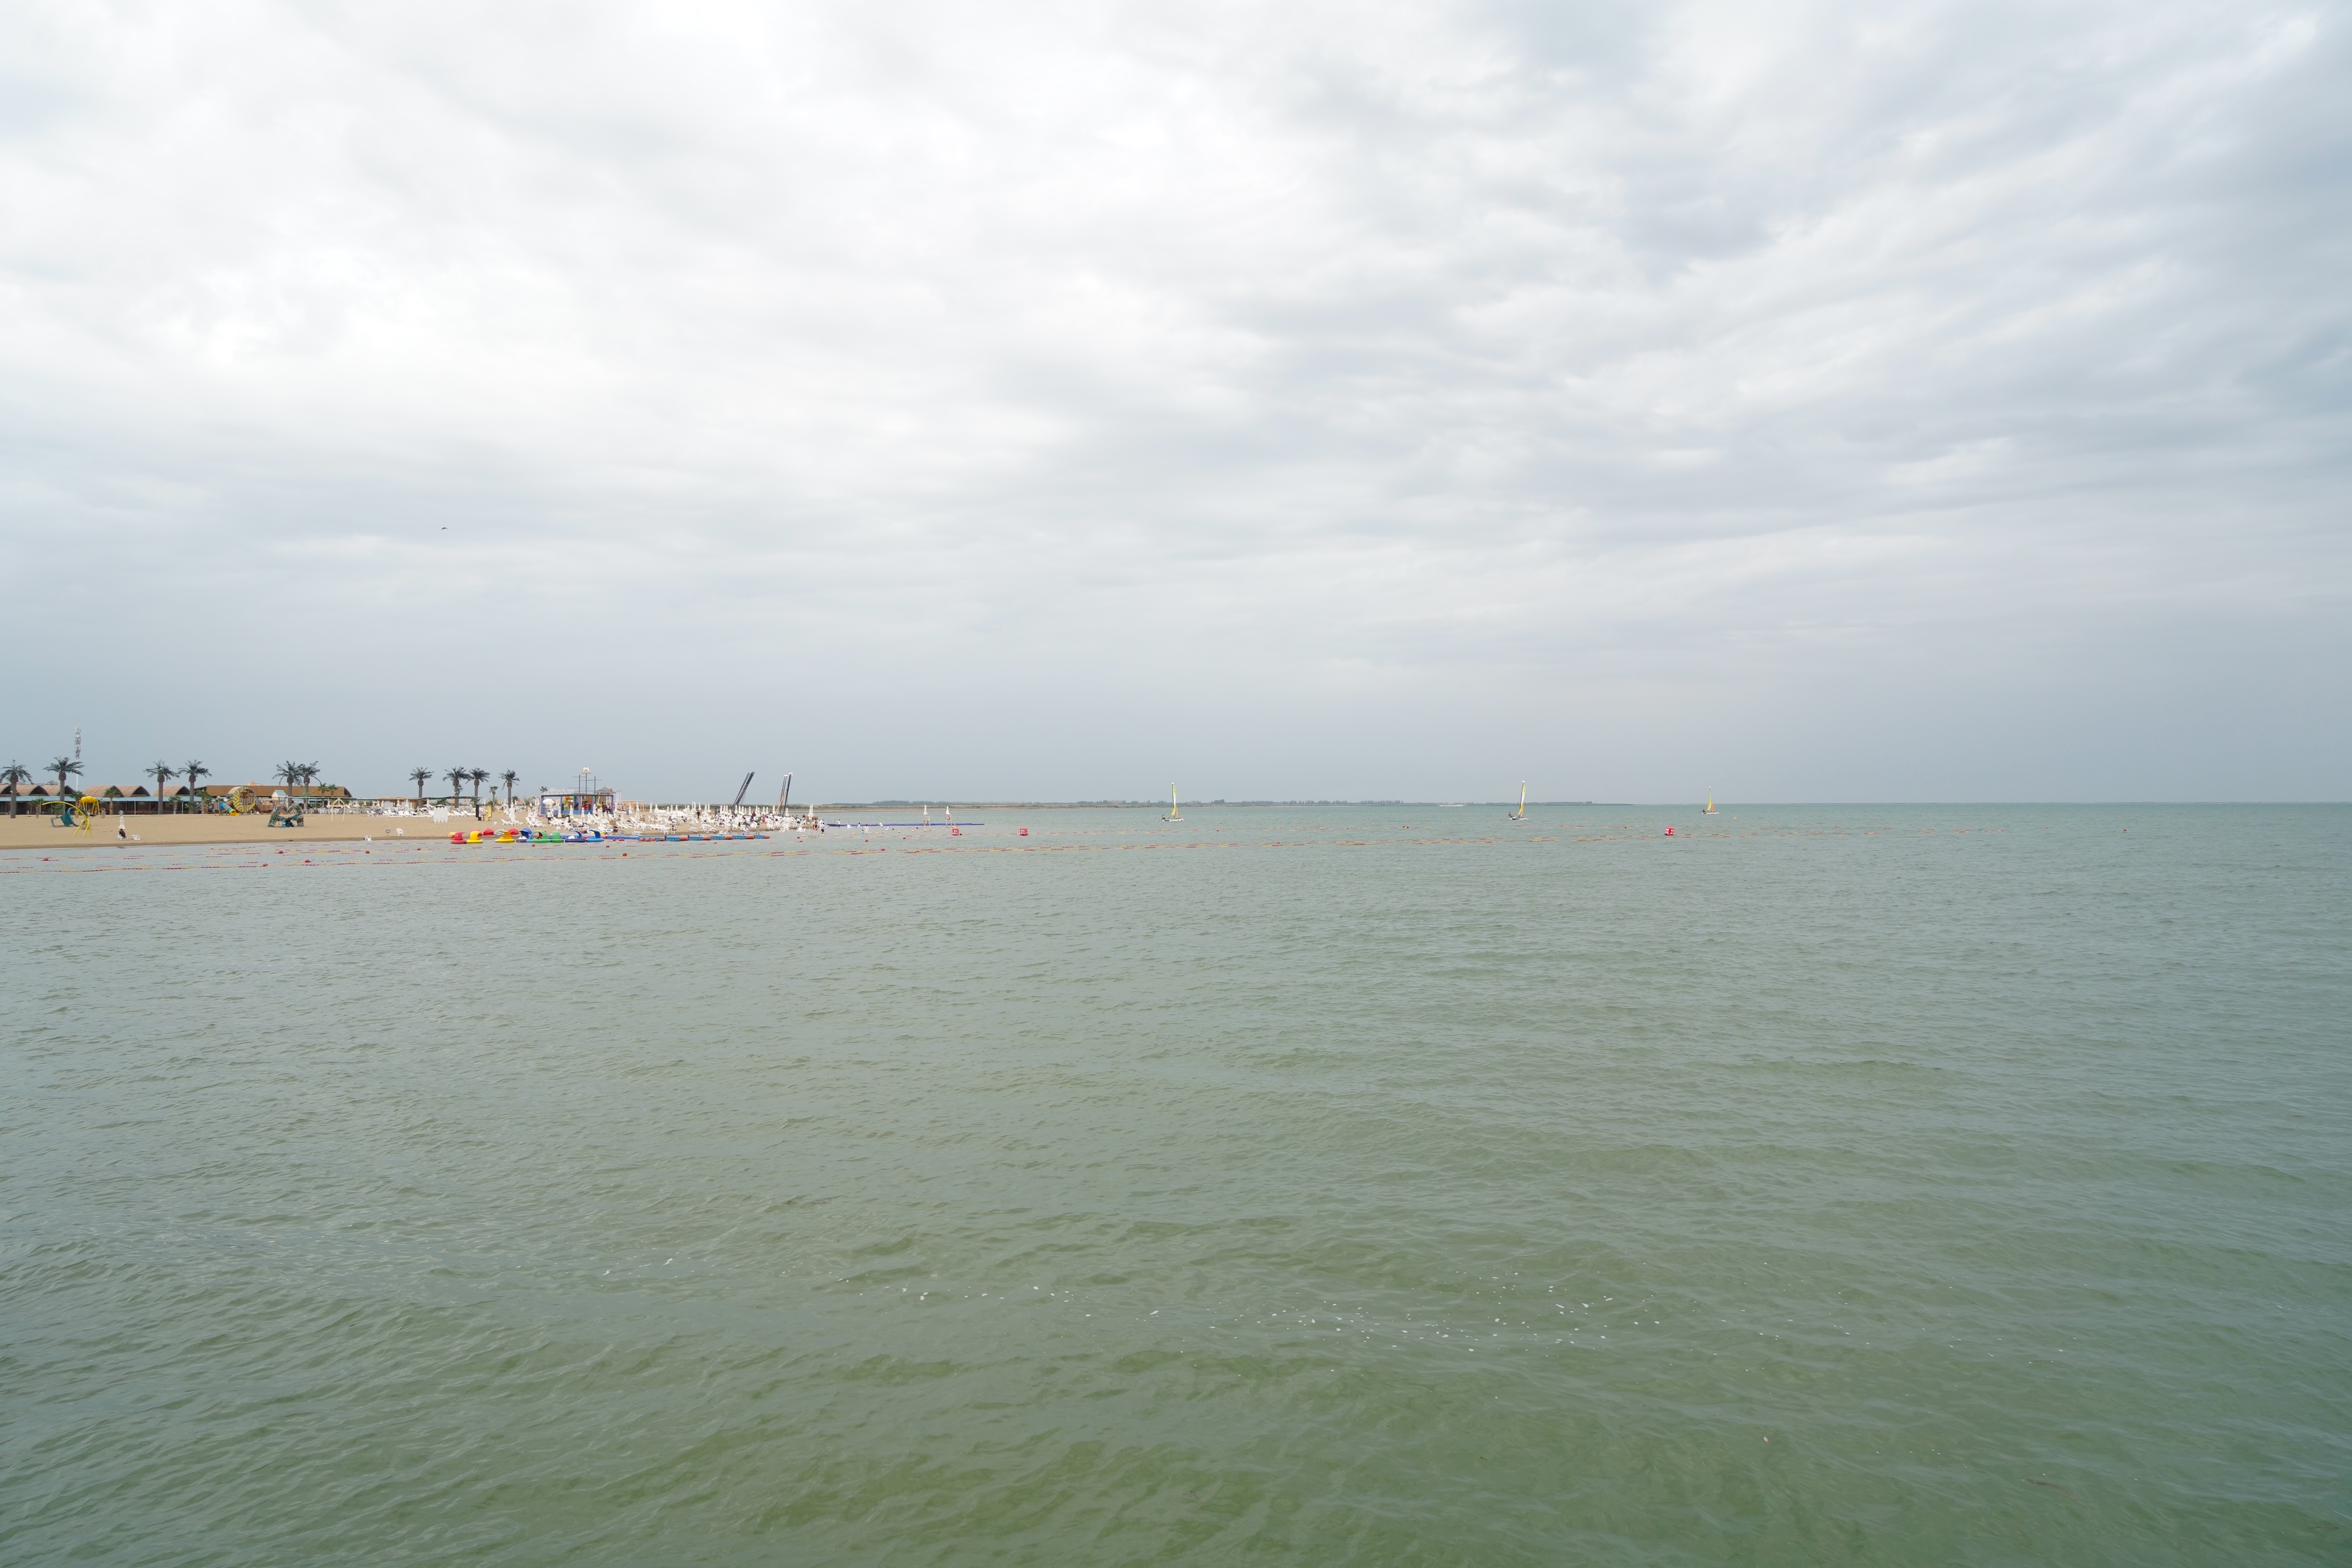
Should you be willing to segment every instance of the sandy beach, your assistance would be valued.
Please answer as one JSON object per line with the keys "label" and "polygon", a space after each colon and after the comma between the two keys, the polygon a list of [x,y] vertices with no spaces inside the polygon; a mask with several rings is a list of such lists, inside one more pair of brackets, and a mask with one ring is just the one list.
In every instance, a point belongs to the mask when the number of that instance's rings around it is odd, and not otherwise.
{"label": "sandy beach", "polygon": [[[54,816],[26,814],[12,819],[0,813],[0,850],[83,848],[110,845],[127,847],[134,843],[176,845],[390,838],[446,838],[447,833],[479,826],[467,813],[457,815],[446,825],[436,825],[430,817],[392,817],[354,815],[317,815],[297,828],[270,828],[266,815],[129,815],[100,817],[90,834],[58,826]],[[118,837],[118,826],[133,837]]]}

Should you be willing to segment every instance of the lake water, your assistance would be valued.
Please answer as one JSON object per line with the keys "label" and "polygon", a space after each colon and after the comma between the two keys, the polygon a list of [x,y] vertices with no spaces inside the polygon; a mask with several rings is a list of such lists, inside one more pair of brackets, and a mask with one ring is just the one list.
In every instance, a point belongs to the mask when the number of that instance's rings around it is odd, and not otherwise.
{"label": "lake water", "polygon": [[2346,1563],[2352,1544],[2352,808],[1730,807],[1710,819],[1685,808],[1381,808],[996,812],[968,830],[724,845],[461,849],[443,845],[0,855],[0,1558],[13,1563]]}

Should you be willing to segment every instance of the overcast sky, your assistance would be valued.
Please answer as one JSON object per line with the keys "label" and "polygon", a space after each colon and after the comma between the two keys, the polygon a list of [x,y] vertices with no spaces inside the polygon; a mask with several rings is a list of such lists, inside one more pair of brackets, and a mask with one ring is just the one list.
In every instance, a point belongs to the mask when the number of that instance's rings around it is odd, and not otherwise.
{"label": "overcast sky", "polygon": [[236,778],[291,756],[362,791],[394,791],[410,765],[479,764],[549,783],[587,763],[630,794],[703,797],[794,770],[795,798],[1232,796],[1610,799],[2345,799],[2352,772],[2352,16],[2344,5],[2221,4],[635,5],[48,5],[0,8],[0,594],[16,657],[0,749],[38,766],[83,730],[94,778],[194,754]]}

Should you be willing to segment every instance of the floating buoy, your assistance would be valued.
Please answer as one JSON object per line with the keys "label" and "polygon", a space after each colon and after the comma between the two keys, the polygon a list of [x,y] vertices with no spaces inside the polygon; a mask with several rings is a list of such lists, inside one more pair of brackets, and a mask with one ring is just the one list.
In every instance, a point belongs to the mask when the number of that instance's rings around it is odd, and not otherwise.
{"label": "floating buoy", "polygon": [[1664,836],[1670,837],[1675,836],[1675,831],[1674,827],[1670,826],[1664,831]]}
{"label": "floating buoy", "polygon": [[1024,826],[1019,829],[1019,836],[1025,837],[1029,835],[1029,829]]}

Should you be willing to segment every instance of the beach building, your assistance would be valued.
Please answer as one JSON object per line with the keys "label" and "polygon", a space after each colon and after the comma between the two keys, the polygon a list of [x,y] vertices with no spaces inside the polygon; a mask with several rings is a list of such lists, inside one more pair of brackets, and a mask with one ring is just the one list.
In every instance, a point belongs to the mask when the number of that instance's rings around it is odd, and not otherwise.
{"label": "beach building", "polygon": [[616,808],[616,792],[609,788],[590,788],[565,792],[542,791],[538,797],[538,812],[544,817],[614,814]]}
{"label": "beach building", "polygon": [[54,781],[18,787],[15,793],[20,801],[47,803],[91,797],[102,802],[102,809],[109,814],[147,814],[200,809],[202,792],[192,792],[184,784],[168,784],[159,793],[147,784],[107,784],[75,783],[60,792]]}
{"label": "beach building", "polygon": [[277,793],[285,793],[289,798],[349,800],[354,797],[345,786],[326,784],[307,784],[289,785],[278,782],[266,783],[255,781],[241,784],[207,784],[201,787],[200,794],[208,798],[226,798],[240,790],[250,791],[265,800]]}
{"label": "beach building", "polygon": [[[159,794],[150,784],[120,784],[75,782],[61,791],[53,779],[17,786],[12,791],[20,809],[50,809],[58,803],[89,796],[102,803],[100,809],[109,814],[131,815],[226,809],[229,797],[241,789],[249,791],[251,798],[265,802],[279,792],[297,799],[314,801],[352,799],[350,790],[341,785],[301,785],[289,790],[282,784],[257,783],[241,785],[204,785],[194,789],[180,784],[166,784]],[[0,792],[0,803],[8,797]]]}
{"label": "beach building", "polygon": [[19,811],[28,807],[41,811],[61,802],[89,796],[102,802],[104,811],[121,813],[158,810],[162,804],[146,784],[107,784],[71,783],[61,790],[53,779],[16,786],[10,792]]}

